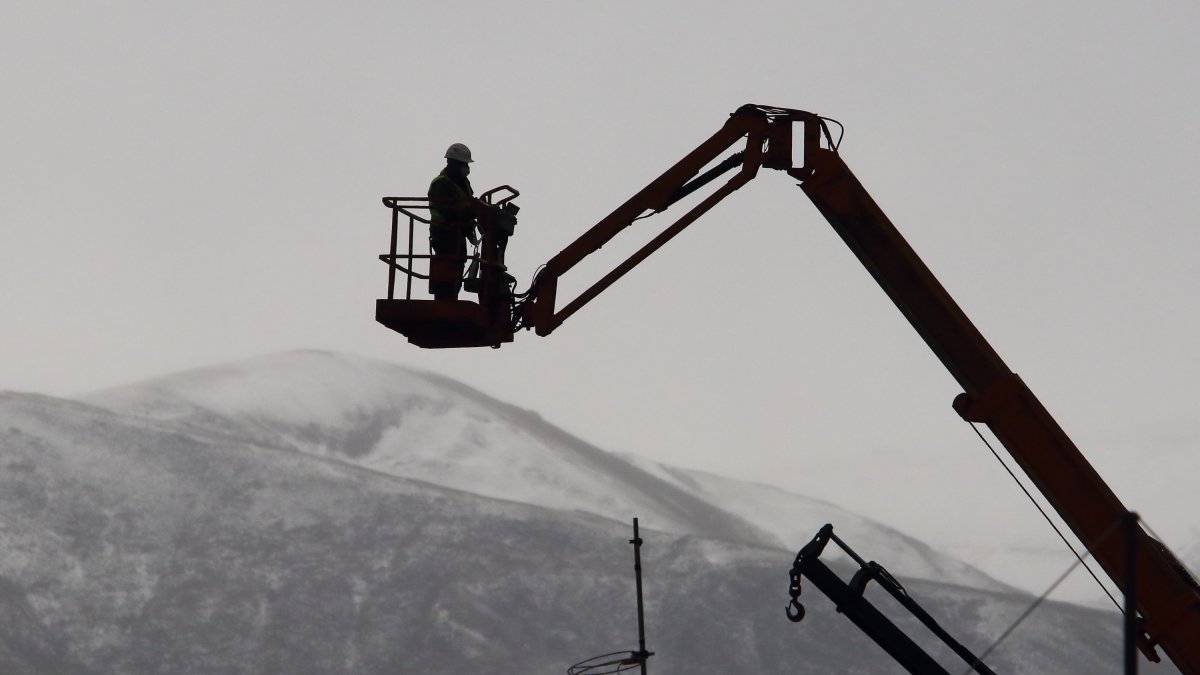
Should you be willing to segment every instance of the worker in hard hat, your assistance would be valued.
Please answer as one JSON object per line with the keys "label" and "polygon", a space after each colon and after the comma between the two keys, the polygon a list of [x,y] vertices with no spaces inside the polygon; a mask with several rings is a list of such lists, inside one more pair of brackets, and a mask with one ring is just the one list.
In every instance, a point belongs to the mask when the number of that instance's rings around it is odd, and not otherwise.
{"label": "worker in hard hat", "polygon": [[456,300],[460,291],[467,252],[467,242],[478,244],[476,232],[476,202],[468,177],[472,161],[471,152],[462,142],[450,145],[445,154],[446,166],[431,183],[428,192],[430,212],[430,242],[434,256],[430,265],[430,291],[438,300]]}

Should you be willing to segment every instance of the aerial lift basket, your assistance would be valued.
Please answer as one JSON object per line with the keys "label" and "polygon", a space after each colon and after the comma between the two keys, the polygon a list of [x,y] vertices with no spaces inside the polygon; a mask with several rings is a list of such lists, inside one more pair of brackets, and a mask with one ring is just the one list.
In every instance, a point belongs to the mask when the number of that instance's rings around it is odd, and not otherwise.
{"label": "aerial lift basket", "polygon": [[[428,199],[424,197],[384,197],[383,202],[391,211],[391,243],[389,253],[378,256],[389,266],[388,298],[376,300],[376,321],[402,334],[413,344],[423,348],[497,347],[513,340],[511,290],[501,264],[485,255],[487,250],[495,250],[490,227],[484,227],[483,253],[478,252],[466,258],[480,273],[473,291],[478,293],[479,300],[413,299],[413,278],[424,280],[458,274],[459,263],[434,254],[414,252],[417,224],[428,226]],[[519,194],[506,185],[483,194],[484,201],[492,205],[492,197],[498,190],[508,190],[511,194],[493,204],[500,207]],[[402,214],[407,220],[407,250],[399,250]],[[397,271],[404,275],[403,298],[396,298]],[[424,267],[426,273],[417,270]]]}

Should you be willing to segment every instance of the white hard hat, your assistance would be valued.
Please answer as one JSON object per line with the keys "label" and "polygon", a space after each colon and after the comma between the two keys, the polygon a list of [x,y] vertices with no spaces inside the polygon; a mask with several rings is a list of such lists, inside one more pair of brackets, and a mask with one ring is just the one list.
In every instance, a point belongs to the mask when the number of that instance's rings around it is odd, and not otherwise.
{"label": "white hard hat", "polygon": [[465,145],[461,143],[454,143],[446,150],[445,158],[459,161],[467,163],[473,162],[470,149]]}

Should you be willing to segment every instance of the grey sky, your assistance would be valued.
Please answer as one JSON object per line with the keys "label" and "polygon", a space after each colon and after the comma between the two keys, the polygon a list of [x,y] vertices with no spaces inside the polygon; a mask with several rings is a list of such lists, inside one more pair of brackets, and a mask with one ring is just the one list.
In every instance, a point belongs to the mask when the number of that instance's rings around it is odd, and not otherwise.
{"label": "grey sky", "polygon": [[[386,195],[423,193],[452,140],[472,146],[477,189],[508,182],[522,191],[522,218],[508,258],[524,289],[535,268],[718,128],[735,107],[750,102],[807,109],[845,123],[844,159],[1013,369],[1022,375],[1123,498],[1179,546],[1200,535],[1192,482],[1200,463],[1197,279],[1200,94],[1196,91],[1200,6],[1193,2],[826,3],[522,2],[499,3],[10,3],[0,24],[0,312],[4,327],[0,387],[64,395],[199,365],[296,347],[343,350],[446,373],[532,410],[603,447],[792,488],[877,517],[915,534],[1023,541],[1045,530],[949,404],[958,388],[791,181],[767,171],[546,339],[527,333],[499,351],[419,351],[373,321],[373,300],[385,292]],[[619,244],[562,282],[583,284],[621,260]]]}

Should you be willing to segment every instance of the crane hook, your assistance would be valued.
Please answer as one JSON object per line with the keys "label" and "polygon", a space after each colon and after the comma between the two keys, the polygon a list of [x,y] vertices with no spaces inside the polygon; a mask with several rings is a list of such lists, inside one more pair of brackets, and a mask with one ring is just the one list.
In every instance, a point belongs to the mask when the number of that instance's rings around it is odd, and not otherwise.
{"label": "crane hook", "polygon": [[804,618],[805,610],[802,604],[797,599],[793,599],[786,608],[786,613],[789,620],[795,623],[799,622]]}

